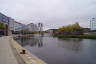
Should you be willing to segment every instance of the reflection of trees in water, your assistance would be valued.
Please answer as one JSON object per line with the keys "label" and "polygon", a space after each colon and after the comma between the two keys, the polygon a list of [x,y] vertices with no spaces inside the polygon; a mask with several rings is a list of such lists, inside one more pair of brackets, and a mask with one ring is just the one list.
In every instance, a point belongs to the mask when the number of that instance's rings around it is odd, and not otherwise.
{"label": "reflection of trees in water", "polygon": [[31,47],[34,46],[42,47],[43,46],[43,42],[41,41],[43,41],[43,37],[32,37],[30,38],[22,38],[18,41],[21,41],[19,43],[23,46],[30,45]]}
{"label": "reflection of trees in water", "polygon": [[60,46],[67,49],[77,52],[79,51],[82,44],[82,39],[75,39],[71,38],[69,39],[63,40],[59,40],[62,41],[58,43],[59,45]]}

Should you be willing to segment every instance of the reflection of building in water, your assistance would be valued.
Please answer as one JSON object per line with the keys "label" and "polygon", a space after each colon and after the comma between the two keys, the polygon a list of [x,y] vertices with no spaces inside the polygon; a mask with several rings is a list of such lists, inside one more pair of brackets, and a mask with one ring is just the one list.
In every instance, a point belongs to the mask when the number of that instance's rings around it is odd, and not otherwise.
{"label": "reflection of building in water", "polygon": [[18,37],[16,41],[22,46],[24,46],[28,45],[28,41],[29,39],[24,37],[20,37],[19,39]]}
{"label": "reflection of building in water", "polygon": [[32,38],[29,40],[28,39],[28,44],[31,46],[35,46],[42,47],[43,45],[43,37],[35,37],[37,38],[34,37]]}
{"label": "reflection of building in water", "polygon": [[43,40],[41,36],[38,40],[38,47],[42,47],[43,45]]}
{"label": "reflection of building in water", "polygon": [[63,48],[71,50],[77,52],[80,50],[80,47],[82,43],[80,42],[83,40],[79,39],[67,39],[65,40],[61,40],[63,41],[58,43],[60,47],[64,47]]}
{"label": "reflection of building in water", "polygon": [[18,40],[17,40],[19,43],[20,44],[23,46],[30,45],[31,47],[34,46],[42,47],[43,45],[43,37],[35,37],[37,38],[33,37],[31,38],[21,38]]}

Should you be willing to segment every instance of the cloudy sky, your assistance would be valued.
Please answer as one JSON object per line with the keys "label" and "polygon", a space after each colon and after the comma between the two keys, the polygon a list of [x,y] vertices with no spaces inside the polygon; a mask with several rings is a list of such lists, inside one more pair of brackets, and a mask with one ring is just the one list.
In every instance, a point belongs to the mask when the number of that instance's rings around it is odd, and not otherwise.
{"label": "cloudy sky", "polygon": [[0,12],[8,16],[13,18],[19,22],[26,24],[33,22],[34,23],[42,22],[44,25],[45,29],[50,28],[56,28],[60,27],[64,25],[73,24],[71,23],[79,22],[81,26],[85,27],[89,27],[89,20],[88,18],[96,17],[96,0],[0,0]]}

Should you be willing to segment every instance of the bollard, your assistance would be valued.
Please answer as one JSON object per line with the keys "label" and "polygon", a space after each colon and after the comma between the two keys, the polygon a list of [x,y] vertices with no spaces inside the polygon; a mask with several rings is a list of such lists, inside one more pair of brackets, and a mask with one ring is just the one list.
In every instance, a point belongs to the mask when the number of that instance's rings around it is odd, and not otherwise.
{"label": "bollard", "polygon": [[26,50],[23,49],[21,53],[20,51],[20,54],[26,54]]}

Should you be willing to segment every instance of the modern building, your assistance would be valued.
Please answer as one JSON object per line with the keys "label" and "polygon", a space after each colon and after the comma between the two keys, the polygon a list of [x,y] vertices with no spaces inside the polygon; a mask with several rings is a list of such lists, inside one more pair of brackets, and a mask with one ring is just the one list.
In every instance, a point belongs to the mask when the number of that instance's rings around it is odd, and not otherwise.
{"label": "modern building", "polygon": [[15,21],[13,23],[14,31],[20,31],[24,29],[26,25],[23,24]]}
{"label": "modern building", "polygon": [[35,24],[33,23],[31,23],[27,25],[28,30],[32,32],[38,32],[39,30],[38,26]]}
{"label": "modern building", "polygon": [[22,30],[26,28],[26,25],[16,21],[14,19],[10,18],[9,19],[9,29],[12,31],[18,31]]}
{"label": "modern building", "polygon": [[90,21],[90,26],[91,30],[96,30],[96,18],[92,18]]}
{"label": "modern building", "polygon": [[9,24],[9,17],[1,13],[0,14],[0,22],[1,22],[5,24]]}
{"label": "modern building", "polygon": [[11,32],[12,31],[16,31],[27,30],[31,32],[37,32],[38,30],[38,26],[36,24],[32,23],[31,23],[27,25],[23,24],[18,22],[13,19],[10,19],[10,23],[9,24]]}
{"label": "modern building", "polygon": [[1,13],[0,14],[0,22],[1,22],[8,25],[10,30],[14,30],[14,19],[12,19],[12,18],[5,15]]}
{"label": "modern building", "polygon": [[27,25],[21,23],[16,21],[10,17],[7,16],[1,13],[0,14],[0,22],[1,22],[8,25],[10,30],[13,31],[17,31],[26,30],[27,28],[28,31],[35,32],[39,31],[39,29],[37,25],[33,23],[31,23]]}

